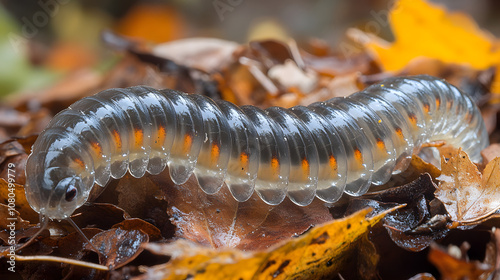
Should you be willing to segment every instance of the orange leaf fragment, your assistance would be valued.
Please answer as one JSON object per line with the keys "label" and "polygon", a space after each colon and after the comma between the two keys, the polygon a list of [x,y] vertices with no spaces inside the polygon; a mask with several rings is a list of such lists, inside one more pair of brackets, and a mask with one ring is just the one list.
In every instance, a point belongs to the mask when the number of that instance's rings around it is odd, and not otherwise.
{"label": "orange leaf fragment", "polygon": [[119,23],[116,29],[119,33],[126,36],[144,39],[159,43],[169,41],[180,38],[184,35],[186,25],[182,15],[173,8],[168,5],[156,4],[140,4],[133,7]]}
{"label": "orange leaf fragment", "polygon": [[465,64],[477,69],[485,69],[500,62],[500,48],[492,35],[480,29],[474,21],[467,14],[456,12],[449,12],[441,7],[422,0],[398,0],[389,13],[389,21],[396,41],[390,44],[378,38],[369,39],[365,46],[375,53],[380,64],[388,71],[397,71],[402,69],[413,59],[420,56],[438,59],[446,63]]}
{"label": "orange leaf fragment", "polygon": [[200,246],[190,242],[181,240],[165,245],[150,243],[145,245],[146,249],[158,254],[170,255],[171,259],[168,263],[147,269],[143,279],[186,279],[186,277],[196,279],[318,279],[329,275],[340,270],[343,266],[346,255],[353,248],[352,244],[367,232],[369,228],[378,222],[388,213],[398,208],[396,207],[368,218],[364,217],[371,211],[369,209],[361,210],[346,218],[333,221],[312,229],[304,235],[297,238],[290,239],[286,242],[265,250],[250,252],[246,252],[234,249],[218,250]]}
{"label": "orange leaf fragment", "polygon": [[441,273],[442,279],[487,279],[493,269],[490,265],[486,263],[482,263],[478,261],[471,261],[464,259],[459,259],[453,256],[442,248],[435,244],[433,244],[429,253],[428,257],[430,262],[434,264],[438,269]]}
{"label": "orange leaf fragment", "polygon": [[447,162],[442,158],[442,174],[437,178],[440,182],[434,196],[443,202],[453,221],[458,222],[462,224],[473,223],[486,218],[500,208],[500,158],[496,158],[487,164],[482,175],[478,170],[475,164],[471,162],[468,155],[460,149],[457,154],[451,157]]}

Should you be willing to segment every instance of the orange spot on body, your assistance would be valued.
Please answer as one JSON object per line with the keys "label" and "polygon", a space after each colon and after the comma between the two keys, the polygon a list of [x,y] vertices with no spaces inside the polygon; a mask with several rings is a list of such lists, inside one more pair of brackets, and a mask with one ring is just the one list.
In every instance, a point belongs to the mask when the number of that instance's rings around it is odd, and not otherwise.
{"label": "orange spot on body", "polygon": [[436,107],[439,108],[441,102],[442,101],[438,98],[435,99],[436,103]]}
{"label": "orange spot on body", "polygon": [[410,121],[413,126],[416,126],[417,124],[417,118],[415,114],[411,113],[409,113],[408,116]]}
{"label": "orange spot on body", "polygon": [[144,134],[142,129],[136,128],[134,131],[134,138],[135,140],[134,145],[136,149],[140,149],[143,145]]}
{"label": "orange spot on body", "polygon": [[159,146],[163,145],[164,142],[166,137],[166,131],[165,127],[160,125],[157,130],[157,138],[155,143]]}
{"label": "orange spot on body", "polygon": [[85,164],[81,158],[75,158],[73,161],[81,168],[85,168]]}
{"label": "orange spot on body", "polygon": [[116,148],[121,151],[122,149],[122,144],[121,137],[118,131],[117,130],[113,130],[113,138]]}
{"label": "orange spot on body", "polygon": [[356,160],[358,163],[358,164],[362,165],[363,163],[363,157],[361,151],[357,148],[355,148],[354,151],[354,156]]}
{"label": "orange spot on body", "polygon": [[249,160],[248,154],[247,154],[244,152],[243,151],[240,155],[240,163],[243,171],[244,170],[248,168]]}
{"label": "orange spot on body", "polygon": [[331,169],[332,170],[333,170],[337,171],[337,167],[338,169],[336,158],[335,159],[334,155],[330,155],[329,158],[329,165]]}
{"label": "orange spot on body", "polygon": [[272,157],[271,162],[271,167],[273,175],[275,175],[279,174],[279,171],[280,165],[279,161],[276,157]]}
{"label": "orange spot on body", "polygon": [[424,111],[427,115],[429,113],[430,109],[430,105],[426,103],[424,105]]}
{"label": "orange spot on body", "polygon": [[212,143],[211,152],[211,161],[212,165],[216,165],[220,155],[220,149],[217,143]]}
{"label": "orange spot on body", "polygon": [[301,164],[302,172],[304,176],[305,177],[307,178],[309,176],[310,168],[308,160],[305,158],[303,158]]}
{"label": "orange spot on body", "polygon": [[384,141],[382,139],[378,138],[376,141],[378,142],[376,144],[378,149],[382,151],[386,151],[386,147]]}
{"label": "orange spot on body", "polygon": [[182,150],[184,154],[189,154],[192,144],[193,139],[192,138],[189,134],[186,134],[184,137],[184,141],[183,148]]}
{"label": "orange spot on body", "polygon": [[396,131],[396,133],[400,139],[405,140],[404,137],[403,133],[401,128],[397,127],[395,131]]}
{"label": "orange spot on body", "polygon": [[102,157],[103,153],[102,154],[102,149],[101,145],[97,142],[90,142],[91,146],[91,147],[93,151],[97,156]]}

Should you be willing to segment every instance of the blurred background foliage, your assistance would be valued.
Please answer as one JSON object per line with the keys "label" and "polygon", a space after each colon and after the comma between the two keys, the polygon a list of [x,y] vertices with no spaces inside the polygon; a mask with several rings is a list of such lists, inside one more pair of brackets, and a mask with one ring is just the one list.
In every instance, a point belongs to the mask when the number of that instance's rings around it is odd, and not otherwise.
{"label": "blurred background foliage", "polygon": [[[312,1],[286,0],[269,1],[255,0],[184,0],[162,1],[123,0],[2,0],[0,7],[0,97],[10,93],[34,89],[49,85],[64,73],[84,68],[105,69],[116,60],[116,55],[101,43],[101,30],[110,29],[120,34],[142,39],[147,42],[158,43],[189,37],[214,37],[244,43],[252,39],[273,38],[283,39],[292,38],[300,42],[314,38],[319,38],[329,45],[334,46],[345,39],[345,30],[350,26],[378,34],[382,38],[393,39],[385,17],[393,1],[383,0],[316,0]],[[434,0],[452,10],[461,10],[471,15],[482,27],[498,37],[500,33],[500,0]]]}

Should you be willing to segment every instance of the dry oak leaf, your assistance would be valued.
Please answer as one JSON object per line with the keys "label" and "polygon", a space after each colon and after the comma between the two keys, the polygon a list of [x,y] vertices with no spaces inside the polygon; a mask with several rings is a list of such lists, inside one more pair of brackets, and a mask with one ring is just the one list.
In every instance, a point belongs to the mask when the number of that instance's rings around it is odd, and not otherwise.
{"label": "dry oak leaf", "polygon": [[265,250],[249,252],[233,249],[218,250],[200,246],[185,240],[181,240],[165,245],[151,243],[143,245],[149,250],[157,254],[171,255],[171,259],[168,263],[145,269],[147,273],[137,279],[262,279],[318,279],[339,271],[343,266],[343,261],[349,252],[353,248],[352,244],[362,236],[388,213],[399,207],[395,207],[367,218],[370,209],[361,210],[345,218],[333,221],[314,228],[298,238],[294,238]]}
{"label": "dry oak leaf", "polygon": [[396,41],[390,44],[377,37],[368,39],[365,47],[374,52],[379,63],[388,71],[397,71],[402,69],[413,59],[417,57],[425,57],[438,59],[446,63],[470,65],[473,69],[485,69],[500,62],[500,47],[493,36],[479,28],[475,22],[466,14],[457,12],[451,13],[441,7],[422,0],[399,0],[394,5],[389,14],[389,20]]}
{"label": "dry oak leaf", "polygon": [[440,182],[436,191],[435,196],[442,201],[451,217],[453,221],[462,224],[475,223],[486,218],[500,208],[500,158],[496,158],[487,164],[482,175],[478,170],[475,164],[471,162],[466,152],[459,150],[457,154],[451,157],[447,162],[442,158],[442,174],[437,178]]}

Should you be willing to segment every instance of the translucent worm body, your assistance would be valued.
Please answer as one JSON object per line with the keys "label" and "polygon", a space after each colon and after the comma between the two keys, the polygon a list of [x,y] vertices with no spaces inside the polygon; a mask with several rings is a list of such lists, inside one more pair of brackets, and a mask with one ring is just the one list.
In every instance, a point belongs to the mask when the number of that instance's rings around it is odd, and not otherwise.
{"label": "translucent worm body", "polygon": [[34,144],[26,168],[27,178],[26,195],[31,207],[42,215],[54,219],[66,219],[86,201],[94,182],[103,187],[112,178],[121,178],[128,170],[133,177],[142,177],[145,173],[158,174],[168,166],[171,178],[177,184],[184,184],[194,172],[202,189],[208,193],[216,193],[225,181],[236,201],[246,201],[255,190],[267,204],[278,204],[287,196],[297,205],[308,205],[315,196],[327,202],[334,202],[345,192],[352,195],[365,194],[371,184],[384,184],[394,174],[407,168],[413,151],[426,141],[444,140],[466,151],[474,161],[480,161],[480,151],[488,145],[488,136],[479,111],[470,98],[448,83],[428,75],[403,78],[393,78],[345,98],[337,98],[305,106],[298,106],[288,109],[274,107],[262,110],[252,106],[238,107],[226,101],[214,101],[201,95],[189,95],[171,90],[158,90],[141,86],[124,89],[110,89],[80,100],[56,115]]}

